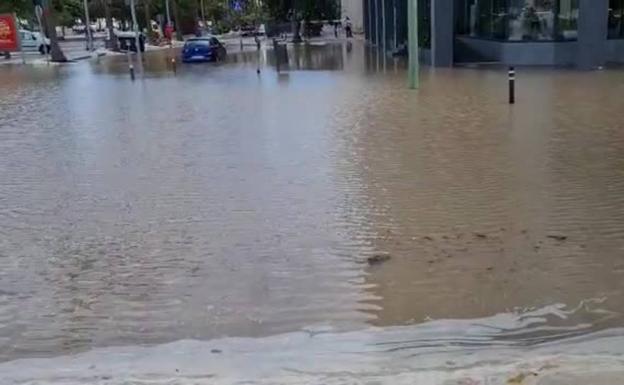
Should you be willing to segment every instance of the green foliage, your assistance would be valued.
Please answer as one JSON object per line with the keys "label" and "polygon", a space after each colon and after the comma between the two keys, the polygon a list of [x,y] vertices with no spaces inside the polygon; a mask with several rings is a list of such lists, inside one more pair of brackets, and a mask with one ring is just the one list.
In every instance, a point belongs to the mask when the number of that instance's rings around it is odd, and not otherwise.
{"label": "green foliage", "polygon": [[[270,20],[279,21],[288,21],[294,13],[298,19],[315,20],[339,18],[339,0],[264,0],[260,2],[253,0],[242,0],[243,8],[241,12],[233,11],[230,0],[204,0],[204,7],[206,19],[212,21],[218,31],[224,31],[243,25],[256,25]],[[69,27],[73,25],[76,19],[84,19],[83,0],[48,0],[55,9],[59,25]],[[130,20],[130,11],[124,0],[88,0],[91,19],[104,17],[104,1],[108,2],[113,17],[119,20]],[[16,12],[19,17],[29,20],[34,20],[34,9],[32,0],[0,0],[0,12]],[[184,23],[193,22],[201,14],[198,9],[200,0],[176,0],[178,5],[180,17]],[[165,14],[164,0],[151,2],[150,9],[152,15]],[[136,0],[137,8],[142,7],[145,0]],[[138,15],[142,18],[143,12],[138,11]]]}
{"label": "green foliage", "polygon": [[21,18],[30,19],[34,14],[34,9],[32,1],[20,0],[0,0],[0,13],[15,13]]}
{"label": "green foliage", "polygon": [[339,17],[339,13],[340,5],[339,0],[265,0],[264,5],[270,19],[277,21],[288,21],[294,13],[298,19],[313,20],[322,20],[335,19]]}

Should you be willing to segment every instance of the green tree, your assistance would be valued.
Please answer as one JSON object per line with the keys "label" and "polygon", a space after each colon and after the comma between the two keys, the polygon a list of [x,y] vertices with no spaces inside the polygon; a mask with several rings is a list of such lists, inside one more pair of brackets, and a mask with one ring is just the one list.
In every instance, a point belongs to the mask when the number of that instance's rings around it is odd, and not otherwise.
{"label": "green tree", "polygon": [[26,19],[31,19],[34,15],[34,9],[32,1],[20,0],[0,0],[0,12],[5,13],[16,13],[18,17]]}

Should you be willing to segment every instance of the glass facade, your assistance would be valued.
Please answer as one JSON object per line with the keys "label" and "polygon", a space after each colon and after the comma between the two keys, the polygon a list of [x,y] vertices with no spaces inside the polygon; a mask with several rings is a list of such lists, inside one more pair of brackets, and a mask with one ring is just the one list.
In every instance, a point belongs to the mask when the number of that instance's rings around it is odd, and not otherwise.
{"label": "glass facade", "polygon": [[624,0],[609,0],[608,27],[608,38],[613,39],[619,39],[624,38]]}
{"label": "glass facade", "polygon": [[420,0],[418,3],[418,17],[419,21],[418,25],[419,29],[419,47],[424,48],[431,48],[431,25],[432,27],[431,18],[431,0]]}
{"label": "glass facade", "polygon": [[542,41],[575,40],[577,36],[577,24],[579,9],[579,0],[456,0],[457,23],[456,28],[457,34],[495,40],[516,41]]}

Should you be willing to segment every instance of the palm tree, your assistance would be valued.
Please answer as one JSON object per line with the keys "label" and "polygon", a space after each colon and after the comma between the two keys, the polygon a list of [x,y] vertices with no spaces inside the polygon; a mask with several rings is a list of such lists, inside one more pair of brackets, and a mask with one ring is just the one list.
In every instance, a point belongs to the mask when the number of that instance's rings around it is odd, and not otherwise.
{"label": "palm tree", "polygon": [[55,13],[56,12],[54,4],[50,4],[50,2],[45,2],[43,10],[43,20],[42,20],[47,36],[50,41],[50,49],[51,61],[56,62],[67,62],[67,58],[61,49],[59,45],[56,30],[57,23]]}
{"label": "palm tree", "polygon": [[181,20],[178,3],[179,0],[172,0],[171,3],[173,10],[175,25],[176,40],[181,41],[185,40],[183,38],[181,27]]}
{"label": "palm tree", "polygon": [[154,39],[154,35],[152,30],[151,19],[151,0],[144,0],[143,4],[146,29],[146,36],[148,40],[149,41],[155,40]]}
{"label": "palm tree", "polygon": [[106,48],[114,51],[118,51],[118,42],[115,35],[113,21],[112,17],[110,0],[102,0],[102,5],[104,10],[104,14],[106,22],[106,30],[107,28],[109,38],[106,42]]}

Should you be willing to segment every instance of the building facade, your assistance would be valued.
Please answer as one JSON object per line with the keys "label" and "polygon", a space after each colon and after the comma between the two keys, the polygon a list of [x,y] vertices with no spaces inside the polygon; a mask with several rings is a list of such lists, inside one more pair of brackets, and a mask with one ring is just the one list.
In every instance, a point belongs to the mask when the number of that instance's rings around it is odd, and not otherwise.
{"label": "building facade", "polygon": [[[573,66],[586,69],[596,68],[612,62],[624,63],[624,0],[418,0],[419,45],[421,49],[421,60],[436,66],[450,66],[455,63],[470,62],[498,62],[511,65],[544,65]],[[362,0],[364,15],[365,38],[387,51],[399,50],[407,44],[407,0]]]}
{"label": "building facade", "polygon": [[353,31],[356,33],[362,33],[364,28],[363,9],[363,4],[362,0],[341,0],[341,18],[343,19],[347,17],[351,20],[352,24]]}

